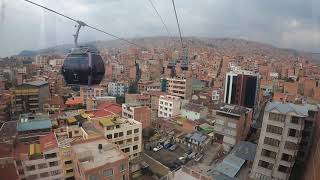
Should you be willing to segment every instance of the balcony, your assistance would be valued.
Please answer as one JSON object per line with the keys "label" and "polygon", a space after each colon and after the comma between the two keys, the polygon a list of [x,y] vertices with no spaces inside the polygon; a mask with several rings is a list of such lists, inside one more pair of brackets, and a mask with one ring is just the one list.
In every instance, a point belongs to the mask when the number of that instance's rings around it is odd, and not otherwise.
{"label": "balcony", "polygon": [[289,128],[299,130],[299,131],[303,130],[304,126],[304,124],[300,123],[301,124],[288,123],[287,126]]}
{"label": "balcony", "polygon": [[268,124],[273,125],[275,126],[284,128],[284,122],[272,120],[270,118],[268,121]]}
{"label": "balcony", "polygon": [[302,137],[297,137],[287,136],[286,139],[287,140],[291,142],[293,142],[297,144],[300,142],[301,138]]}
{"label": "balcony", "polygon": [[287,167],[292,167],[294,163],[293,162],[295,161],[291,162],[283,160],[280,160],[279,164]]}
{"label": "balcony", "polygon": [[267,162],[274,164],[275,162],[275,158],[268,157],[263,155],[262,154],[260,159]]}
{"label": "balcony", "polygon": [[278,152],[279,151],[279,147],[274,146],[266,144],[263,144],[263,148],[270,151]]}
{"label": "balcony", "polygon": [[280,142],[282,138],[282,136],[281,135],[273,133],[267,132],[266,133],[266,137],[267,137],[279,140]]}

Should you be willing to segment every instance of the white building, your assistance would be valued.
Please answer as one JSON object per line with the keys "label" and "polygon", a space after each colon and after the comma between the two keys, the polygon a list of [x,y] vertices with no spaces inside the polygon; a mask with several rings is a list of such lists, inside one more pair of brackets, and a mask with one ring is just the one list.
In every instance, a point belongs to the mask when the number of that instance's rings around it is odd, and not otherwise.
{"label": "white building", "polygon": [[127,92],[129,87],[128,83],[124,82],[126,83],[116,82],[109,82],[108,85],[108,94],[112,96],[124,96],[126,92]]}
{"label": "white building", "polygon": [[134,158],[139,156],[142,150],[142,123],[139,122],[132,119],[126,118],[112,117],[110,118],[101,118],[99,121],[100,127],[101,125],[104,129],[104,135],[114,143],[118,145],[122,151],[128,154],[131,161]]}
{"label": "white building", "polygon": [[207,118],[208,110],[209,109],[205,106],[198,104],[190,103],[186,103],[181,109],[181,116],[186,117],[186,118],[194,121],[195,120],[203,119]]}
{"label": "white building", "polygon": [[218,90],[213,90],[212,93],[212,101],[217,102],[221,101],[220,100],[220,91]]}
{"label": "white building", "polygon": [[180,114],[181,110],[181,98],[176,96],[168,95],[164,95],[166,96],[161,95],[159,99],[158,117],[163,117],[168,118],[176,116]]}
{"label": "white building", "polygon": [[290,176],[292,168],[296,160],[296,157],[299,149],[299,145],[302,138],[302,134],[305,124],[305,118],[308,117],[308,107],[289,103],[269,102],[265,109],[261,131],[253,167],[250,176],[255,179],[272,180],[274,179],[279,180],[288,180]]}

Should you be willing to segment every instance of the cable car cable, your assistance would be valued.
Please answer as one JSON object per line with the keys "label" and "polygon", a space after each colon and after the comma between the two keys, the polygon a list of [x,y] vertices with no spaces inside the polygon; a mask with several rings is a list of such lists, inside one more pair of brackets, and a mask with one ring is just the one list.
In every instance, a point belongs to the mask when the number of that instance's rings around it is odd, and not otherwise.
{"label": "cable car cable", "polygon": [[56,14],[66,18],[77,23],[78,23],[79,26],[86,26],[97,31],[101,32],[110,36],[126,42],[132,45],[139,46],[137,47],[144,49],[148,49],[144,47],[130,41],[123,38],[119,37],[115,35],[102,30],[95,27],[89,25],[83,22],[84,21],[77,20],[68,16],[58,12],[49,8],[34,2],[29,0],[25,0],[25,1],[34,5],[42,8],[52,12]]}
{"label": "cable car cable", "polygon": [[167,32],[169,37],[171,36],[171,34],[168,29],[168,28],[160,14],[152,1],[153,0],[148,0],[153,8],[160,19],[163,25]]}
{"label": "cable car cable", "polygon": [[179,32],[180,40],[182,49],[183,47],[184,49],[182,38],[180,26],[178,19],[178,18],[175,5],[174,0],[172,0],[172,2],[175,14],[177,24]]}

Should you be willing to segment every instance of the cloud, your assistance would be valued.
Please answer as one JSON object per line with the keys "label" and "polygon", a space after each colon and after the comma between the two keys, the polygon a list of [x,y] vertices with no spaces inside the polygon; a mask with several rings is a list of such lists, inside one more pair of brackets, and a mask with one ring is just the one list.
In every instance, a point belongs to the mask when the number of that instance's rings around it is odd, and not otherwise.
{"label": "cloud", "polygon": [[[248,0],[243,1],[227,0],[175,0],[183,36],[233,37],[268,43],[285,48],[295,48],[308,51],[317,51],[319,47],[318,41],[319,31],[319,21],[320,14],[318,8],[320,4],[320,0],[270,0],[266,1]],[[33,0],[67,15],[84,21],[107,31],[125,38],[149,36],[168,35],[160,21],[147,0],[66,0]],[[73,43],[74,27],[75,23],[29,4],[21,0],[12,1],[6,0],[1,0],[0,9],[0,56],[11,55],[25,49],[37,49],[67,43]],[[170,0],[152,0],[167,25],[171,35],[177,36],[178,32],[172,5]],[[81,31],[79,42],[110,39],[112,38],[84,27]]]}

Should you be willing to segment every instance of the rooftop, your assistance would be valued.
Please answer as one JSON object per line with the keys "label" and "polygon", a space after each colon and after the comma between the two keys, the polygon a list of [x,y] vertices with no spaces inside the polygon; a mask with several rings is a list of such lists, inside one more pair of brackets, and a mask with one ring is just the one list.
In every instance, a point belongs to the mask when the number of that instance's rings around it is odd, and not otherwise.
{"label": "rooftop", "polygon": [[40,140],[40,147],[42,152],[51,150],[52,149],[57,148],[58,146],[57,140],[54,133],[50,133],[45,136],[41,136],[39,140]]}
{"label": "rooftop", "polygon": [[306,117],[308,116],[308,107],[306,106],[298,105],[291,103],[272,102],[271,102],[269,102],[266,106],[265,111],[268,112],[275,110],[282,114],[295,113],[297,116]]}
{"label": "rooftop", "polygon": [[19,132],[24,131],[37,130],[44,129],[48,129],[52,127],[52,125],[51,121],[48,116],[36,114],[22,114],[20,115],[20,119],[17,123],[17,131]]}
{"label": "rooftop", "polygon": [[253,162],[255,157],[257,146],[257,144],[254,144],[250,142],[246,141],[241,141],[235,145],[231,152],[231,154],[232,154],[242,159],[247,160]]}
{"label": "rooftop", "polygon": [[250,110],[242,106],[229,104],[223,103],[221,103],[217,105],[214,109],[219,112],[230,114],[234,115],[239,116],[242,114],[246,113]]}
{"label": "rooftop", "polygon": [[201,113],[200,112],[205,109],[206,109],[206,106],[203,106],[199,104],[192,103],[188,103],[182,108],[190,111]]}
{"label": "rooftop", "polygon": [[245,160],[239,158],[231,154],[230,154],[226,156],[223,161],[216,166],[215,170],[224,174],[230,177],[235,177],[244,163],[245,163]]}
{"label": "rooftop", "polygon": [[9,122],[5,122],[2,126],[0,130],[0,138],[5,139],[9,139],[13,138],[16,134],[17,130],[16,131],[17,122],[15,121],[7,121]]}
{"label": "rooftop", "polygon": [[25,84],[35,86],[40,86],[38,87],[46,85],[49,83],[45,81],[33,81],[31,82],[27,82],[23,84]]}
{"label": "rooftop", "polygon": [[[93,141],[92,140],[83,142],[78,144],[73,144],[72,149],[75,154],[77,158],[80,162],[80,166],[85,170],[89,170],[95,168],[111,163],[127,158],[127,157],[122,151],[117,148],[117,145],[113,144],[109,142],[105,139],[101,138],[102,139],[97,139]],[[98,148],[99,143],[100,144],[102,145],[102,149],[100,151]]]}
{"label": "rooftop", "polygon": [[192,140],[200,143],[200,144],[205,142],[207,140],[207,136],[202,134],[198,132],[193,132],[195,133],[190,133],[185,136],[185,138],[188,138]]}

